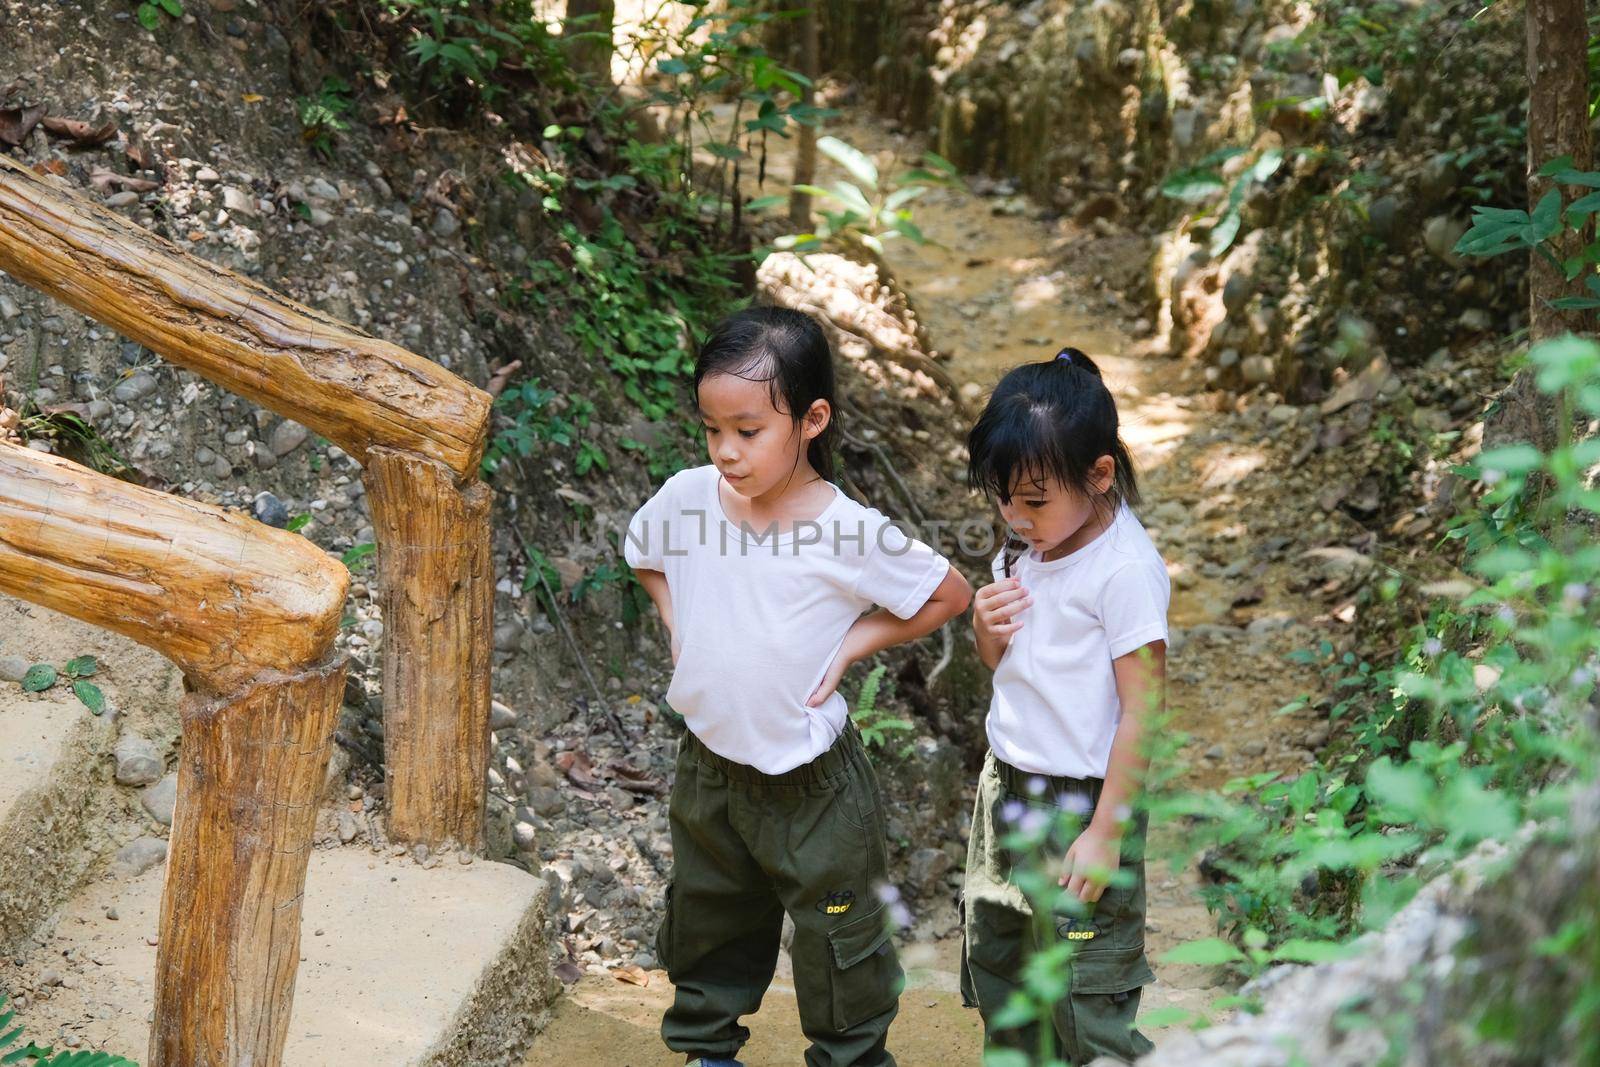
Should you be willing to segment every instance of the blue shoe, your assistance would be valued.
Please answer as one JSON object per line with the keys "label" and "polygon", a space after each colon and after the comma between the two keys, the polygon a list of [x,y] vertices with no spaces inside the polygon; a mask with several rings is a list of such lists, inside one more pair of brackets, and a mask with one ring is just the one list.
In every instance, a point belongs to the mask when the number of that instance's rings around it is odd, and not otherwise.
{"label": "blue shoe", "polygon": [[689,1062],[684,1067],[745,1067],[741,1062],[734,1059],[715,1059],[703,1057]]}

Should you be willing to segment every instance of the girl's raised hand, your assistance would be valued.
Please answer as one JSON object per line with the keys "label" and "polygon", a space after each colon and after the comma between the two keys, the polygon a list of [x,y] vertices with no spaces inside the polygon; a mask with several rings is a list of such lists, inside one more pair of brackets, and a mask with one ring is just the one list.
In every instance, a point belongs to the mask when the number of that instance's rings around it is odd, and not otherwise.
{"label": "girl's raised hand", "polygon": [[1031,596],[1017,578],[1009,577],[994,582],[978,591],[974,598],[975,623],[981,632],[998,639],[1007,639],[1023,626],[1019,616],[1033,603]]}

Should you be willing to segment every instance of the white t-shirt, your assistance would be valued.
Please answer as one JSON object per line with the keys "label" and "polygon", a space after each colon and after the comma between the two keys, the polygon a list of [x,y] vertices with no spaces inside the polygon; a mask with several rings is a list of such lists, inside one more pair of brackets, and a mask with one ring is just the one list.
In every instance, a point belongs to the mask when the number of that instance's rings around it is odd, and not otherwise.
{"label": "white t-shirt", "polygon": [[710,464],[676,473],[631,519],[623,551],[629,566],[665,572],[681,651],[666,698],[700,740],[717,754],[769,774],[783,773],[816,758],[833,744],[845,726],[848,710],[844,697],[835,691],[819,708],[805,703],[831,665],[854,621],[875,603],[904,619],[916,615],[945,577],[950,564],[924,543],[907,537],[879,511],[859,505],[834,485],[835,497],[822,514],[781,534],[728,520],[718,494],[720,474]]}
{"label": "white t-shirt", "polygon": [[[1021,616],[1022,628],[1014,633],[995,671],[986,732],[995,757],[1027,772],[1063,777],[1105,777],[1121,710],[1112,661],[1156,640],[1166,641],[1170,584],[1165,565],[1145,530],[1127,507],[1122,506],[1108,528],[1087,545],[1056,561],[1042,562],[1031,550],[1016,561],[1011,570],[1034,600]],[[995,579],[1003,577],[1003,554],[993,561]]]}

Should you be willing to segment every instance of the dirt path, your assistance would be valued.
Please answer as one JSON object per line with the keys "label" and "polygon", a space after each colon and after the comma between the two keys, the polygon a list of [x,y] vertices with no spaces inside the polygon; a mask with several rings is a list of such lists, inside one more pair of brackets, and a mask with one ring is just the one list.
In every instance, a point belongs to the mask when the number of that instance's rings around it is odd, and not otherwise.
{"label": "dirt path", "polygon": [[[974,383],[985,393],[1011,365],[1049,357],[1063,344],[1078,346],[1098,361],[1118,399],[1126,439],[1135,455],[1146,497],[1141,516],[1156,538],[1173,574],[1171,689],[1177,728],[1188,735],[1186,782],[1207,787],[1267,769],[1295,773],[1310,760],[1317,727],[1296,715],[1276,715],[1277,709],[1312,687],[1315,679],[1282,658],[1287,651],[1315,643],[1321,605],[1284,591],[1296,559],[1258,479],[1247,475],[1285,467],[1284,447],[1263,420],[1214,411],[1193,368],[1153,352],[1148,329],[1109,279],[1135,276],[1148,253],[1145,240],[1104,225],[1097,230],[1042,216],[1037,206],[990,188],[987,192],[938,190],[916,202],[916,222],[937,245],[890,244],[887,260],[913,301],[957,383]],[[645,988],[590,974],[570,988],[528,1063],[533,1067],[605,1062],[626,1067],[669,1067],[682,1061],[662,1046],[655,1031],[672,991],[658,971]],[[978,1063],[982,1037],[975,1013],[961,1008],[955,977],[958,941],[904,946],[909,985],[889,1043],[903,1067]],[[1178,943],[1215,933],[1214,924],[1197,897],[1193,855],[1183,867],[1151,864],[1148,948],[1159,979],[1145,991],[1144,1012],[1170,1004],[1200,1010],[1226,991],[1212,969],[1160,964],[1157,957]],[[804,1045],[787,976],[782,969],[759,1014],[747,1021],[755,1035],[741,1057],[751,1067],[791,1067],[801,1061]],[[829,131],[869,153],[912,151],[881,124],[856,122]],[[1184,854],[1175,827],[1154,829],[1151,854]],[[771,173],[790,173],[781,146]],[[819,184],[841,177],[825,165]]]}

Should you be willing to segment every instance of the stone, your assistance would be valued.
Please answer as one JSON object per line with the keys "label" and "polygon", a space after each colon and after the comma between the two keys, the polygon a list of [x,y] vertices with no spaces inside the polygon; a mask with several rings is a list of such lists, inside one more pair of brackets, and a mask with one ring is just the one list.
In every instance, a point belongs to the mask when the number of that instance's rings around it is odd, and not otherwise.
{"label": "stone", "polygon": [[275,427],[271,436],[270,447],[274,455],[278,457],[286,456],[302,445],[309,437],[309,429],[294,420],[285,419]]}
{"label": "stone", "polygon": [[21,682],[27,671],[32,664],[27,660],[19,656],[12,655],[0,657],[0,678],[13,682]]}
{"label": "stone", "polygon": [[177,788],[177,777],[175,773],[165,775],[155,784],[144,789],[141,794],[141,804],[150,816],[163,826],[171,826],[174,816]]}
{"label": "stone", "polygon": [[106,207],[114,209],[128,207],[138,203],[140,194],[132,191],[124,190],[107,196],[104,201]]}
{"label": "stone", "polygon": [[271,492],[264,491],[256,495],[252,504],[252,512],[257,520],[274,527],[283,528],[287,526],[289,519],[288,511],[281,501]]}
{"label": "stone", "polygon": [[520,821],[514,824],[512,832],[513,842],[519,850],[526,852],[534,849],[536,841],[536,832],[534,826],[527,822]]}
{"label": "stone", "polygon": [[1486,332],[1493,327],[1493,319],[1489,312],[1481,308],[1470,308],[1463,311],[1458,319],[1458,324],[1462,329],[1476,333]]}
{"label": "stone", "polygon": [[309,220],[313,226],[320,229],[325,228],[334,221],[334,216],[326,210],[320,207],[310,207],[308,212]]}
{"label": "stone", "polygon": [[1427,203],[1439,203],[1448,198],[1454,191],[1459,181],[1459,173],[1450,154],[1442,153],[1430,158],[1422,167],[1418,176],[1419,188]]}
{"label": "stone", "polygon": [[451,237],[461,230],[459,221],[453,212],[446,208],[441,207],[437,210],[432,223],[432,232],[438,237]]}
{"label": "stone", "polygon": [[529,790],[527,799],[529,806],[538,814],[545,817],[552,817],[564,811],[566,803],[556,789],[549,787],[537,786]]}
{"label": "stone", "polygon": [[1230,275],[1224,285],[1222,295],[1223,304],[1229,314],[1237,314],[1243,309],[1255,291],[1254,279],[1246,272],[1237,272]]}
{"label": "stone", "polygon": [[1308,550],[1302,554],[1301,558],[1310,562],[1320,580],[1336,582],[1342,586],[1363,581],[1372,571],[1376,563],[1371,558],[1345,546],[1328,546]]}
{"label": "stone", "polygon": [[0,319],[8,321],[14,319],[20,315],[20,308],[11,297],[0,294]]}
{"label": "stone", "polygon": [[162,754],[155,744],[139,734],[125,733],[117,741],[113,754],[116,762],[115,779],[119,784],[132,787],[142,787],[151,785],[159,781],[165,772],[165,763]]}
{"label": "stone", "polygon": [[253,216],[259,213],[259,209],[255,199],[242,190],[232,186],[225,186],[222,191],[224,205],[229,214],[241,214]]}
{"label": "stone", "polygon": [[1423,235],[1426,248],[1432,255],[1453,267],[1461,267],[1465,265],[1464,259],[1454,251],[1456,244],[1468,229],[1467,223],[1454,216],[1441,214],[1429,218],[1424,226]]}
{"label": "stone", "polygon": [[[210,184],[220,181],[220,174],[215,170],[208,166],[203,166],[195,173],[195,181]],[[212,5],[213,9],[217,9],[216,0],[213,0]]]}
{"label": "stone", "polygon": [[323,178],[317,177],[310,182],[307,188],[310,196],[333,202],[338,201],[342,198],[339,189]]}
{"label": "stone", "polygon": [[943,877],[951,868],[952,862],[948,854],[941,849],[933,848],[921,848],[912,853],[908,861],[907,871],[908,887],[919,897],[927,897],[939,891]]}
{"label": "stone", "polygon": [[113,397],[120,401],[129,402],[144,398],[156,390],[158,385],[156,378],[147,372],[139,371],[119,382],[113,389]]}
{"label": "stone", "polygon": [[141,837],[129,842],[116,852],[113,862],[113,870],[127,877],[135,877],[164,862],[167,855],[167,841],[154,837]]}
{"label": "stone", "polygon": [[347,810],[343,810],[338,813],[337,826],[337,831],[340,842],[347,845],[353,842],[359,834],[360,830],[359,824],[354,814]]}
{"label": "stone", "polygon": [[1264,384],[1272,381],[1275,369],[1273,357],[1255,355],[1244,358],[1240,364],[1240,372],[1245,382],[1251,384]]}
{"label": "stone", "polygon": [[1392,195],[1384,195],[1373,200],[1368,209],[1368,228],[1371,233],[1387,241],[1397,234],[1401,206],[1400,201]]}
{"label": "stone", "polygon": [[516,712],[498,700],[491,702],[491,716],[490,725],[492,730],[504,730],[516,726],[518,719]]}

